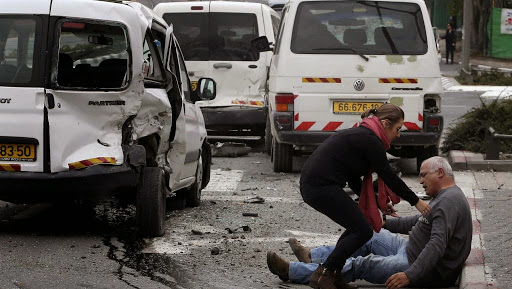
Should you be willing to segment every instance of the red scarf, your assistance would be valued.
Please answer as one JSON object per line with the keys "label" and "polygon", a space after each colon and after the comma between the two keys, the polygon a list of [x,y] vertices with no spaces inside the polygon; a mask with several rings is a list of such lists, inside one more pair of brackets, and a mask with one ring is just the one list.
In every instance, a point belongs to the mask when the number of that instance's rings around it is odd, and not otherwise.
{"label": "red scarf", "polygon": [[[387,204],[391,202],[396,205],[401,199],[393,192],[392,192],[379,175],[378,180],[378,200],[376,200],[372,182],[372,177],[373,169],[372,169],[364,176],[361,191],[359,202],[359,207],[363,214],[371,225],[375,232],[379,232],[382,226],[381,214],[379,212],[379,208],[385,214],[387,210]],[[374,132],[382,141],[386,150],[390,149],[390,143],[388,139],[383,126],[377,116],[371,116],[362,120],[360,125],[368,128]]]}

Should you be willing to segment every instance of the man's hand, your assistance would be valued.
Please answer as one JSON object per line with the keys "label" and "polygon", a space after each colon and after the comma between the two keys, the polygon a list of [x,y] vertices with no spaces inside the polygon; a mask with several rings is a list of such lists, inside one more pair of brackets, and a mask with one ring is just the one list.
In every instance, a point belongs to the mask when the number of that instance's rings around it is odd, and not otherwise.
{"label": "man's hand", "polygon": [[385,284],[387,289],[392,289],[401,288],[406,286],[410,284],[411,282],[407,275],[403,272],[399,272],[389,277]]}

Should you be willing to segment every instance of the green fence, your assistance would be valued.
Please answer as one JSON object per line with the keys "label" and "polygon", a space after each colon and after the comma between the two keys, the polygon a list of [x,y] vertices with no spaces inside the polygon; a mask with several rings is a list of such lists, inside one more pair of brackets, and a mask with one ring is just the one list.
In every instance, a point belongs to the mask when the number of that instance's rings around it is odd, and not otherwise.
{"label": "green fence", "polygon": [[488,24],[488,34],[489,44],[490,56],[497,58],[512,59],[512,34],[502,34],[501,32],[502,12],[502,8],[493,8],[491,15],[491,18]]}

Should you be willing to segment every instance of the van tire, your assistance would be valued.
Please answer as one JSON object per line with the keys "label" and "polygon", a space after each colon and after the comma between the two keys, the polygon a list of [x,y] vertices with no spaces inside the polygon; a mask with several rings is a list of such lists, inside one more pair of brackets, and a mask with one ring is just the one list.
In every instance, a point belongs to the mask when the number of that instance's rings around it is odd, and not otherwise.
{"label": "van tire", "polygon": [[202,155],[200,155],[197,166],[196,170],[195,181],[191,187],[187,190],[186,202],[186,206],[191,207],[197,207],[200,205],[202,189],[203,170],[203,166]]}
{"label": "van tire", "polygon": [[420,152],[416,159],[416,164],[417,172],[420,173],[421,164],[427,159],[431,157],[439,155],[438,154],[438,147],[436,146],[430,146],[423,148],[423,150],[421,151]]}
{"label": "van tire", "polygon": [[136,219],[138,231],[141,235],[146,236],[155,237],[164,235],[165,230],[166,194],[164,179],[165,179],[163,169],[156,167],[144,167],[142,171],[139,187],[137,194],[136,207]]}
{"label": "van tire", "polygon": [[270,119],[269,118],[267,114],[265,129],[265,150],[268,155],[271,155],[272,153],[272,139],[273,137],[271,131]]}
{"label": "van tire", "polygon": [[201,189],[204,189],[209,183],[211,176],[212,153],[211,146],[206,140],[203,144],[202,149],[201,156],[202,154],[203,170],[203,175]]}
{"label": "van tire", "polygon": [[278,142],[277,140],[273,139],[272,142],[273,146],[272,147],[272,156],[274,167],[274,172],[283,172],[287,173],[292,171],[293,157],[293,146],[289,144],[283,144]]}

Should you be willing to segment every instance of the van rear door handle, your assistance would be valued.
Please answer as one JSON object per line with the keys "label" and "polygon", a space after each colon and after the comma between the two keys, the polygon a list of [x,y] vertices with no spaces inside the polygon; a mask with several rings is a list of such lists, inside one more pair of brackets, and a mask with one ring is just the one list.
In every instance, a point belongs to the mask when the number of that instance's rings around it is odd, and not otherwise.
{"label": "van rear door handle", "polygon": [[188,72],[189,76],[192,77],[195,75],[195,72]]}
{"label": "van rear door handle", "polygon": [[258,68],[257,67],[257,65],[249,65],[248,67],[252,69]]}
{"label": "van rear door handle", "polygon": [[55,106],[55,102],[54,97],[52,93],[46,93],[47,101],[47,108],[49,109],[53,109]]}
{"label": "van rear door handle", "polygon": [[213,66],[215,69],[223,68],[230,69],[232,68],[232,64],[228,63],[217,63],[213,64]]}

